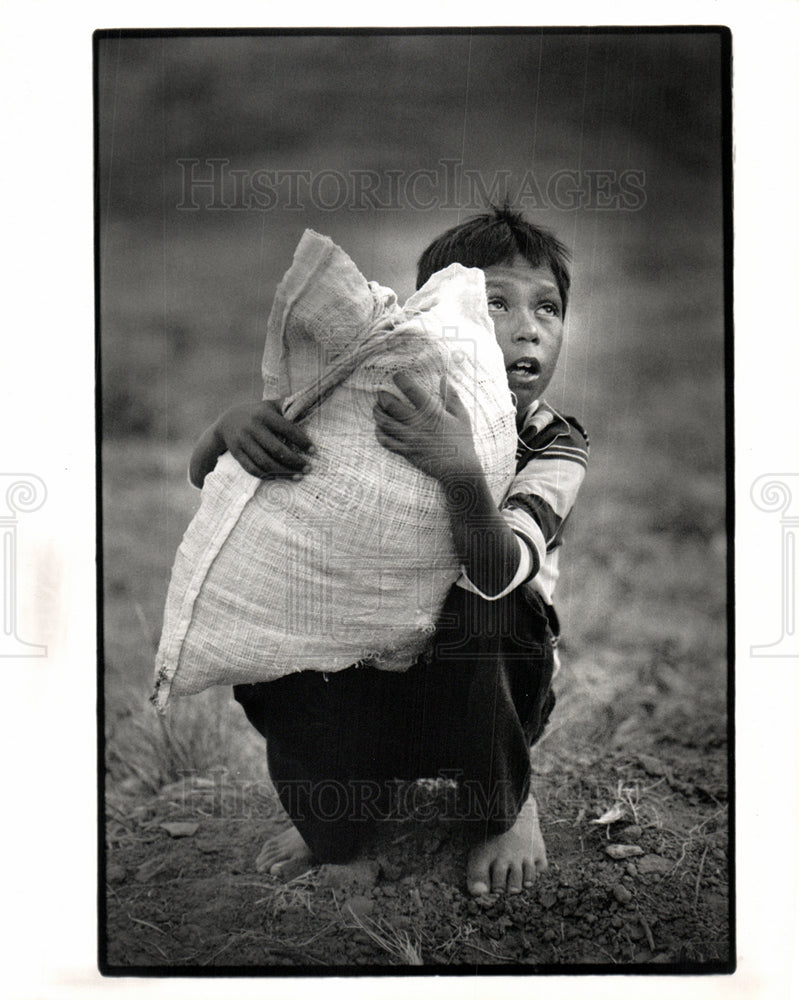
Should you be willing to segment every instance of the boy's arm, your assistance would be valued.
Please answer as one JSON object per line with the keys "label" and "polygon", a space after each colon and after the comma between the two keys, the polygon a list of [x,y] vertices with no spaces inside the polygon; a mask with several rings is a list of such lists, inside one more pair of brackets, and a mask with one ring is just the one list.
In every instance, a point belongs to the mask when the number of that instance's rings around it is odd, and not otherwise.
{"label": "boy's arm", "polygon": [[201,488],[207,475],[213,470],[220,455],[226,451],[230,452],[248,473],[259,478],[274,476],[289,476],[300,478],[309,468],[308,456],[314,452],[313,444],[303,429],[283,417],[278,400],[266,400],[259,403],[235,406],[226,411],[202,434],[195,447],[190,460],[189,479],[194,486]]}
{"label": "boy's arm", "polygon": [[531,557],[527,548],[510,527],[497,508],[481,470],[478,477],[454,478],[442,484],[449,513],[452,535],[464,573],[473,590],[486,599],[504,596],[516,583],[528,577],[531,571]]}
{"label": "boy's arm", "polygon": [[516,534],[526,542],[533,557],[532,576],[536,574],[550,551],[560,543],[563,526],[574,505],[586,472],[589,448],[587,435],[573,418],[563,418],[550,411],[550,420],[546,421],[546,414],[542,412],[543,426],[538,430],[533,423],[521,433],[523,456],[503,508],[503,516]]}
{"label": "boy's arm", "polygon": [[442,379],[441,390],[446,397],[446,403],[432,396],[407,374],[399,373],[394,380],[408,400],[403,401],[388,393],[381,392],[374,410],[378,440],[388,449],[402,455],[413,464],[440,482],[448,509],[454,543],[467,577],[483,596],[500,596],[516,578],[523,556],[520,541],[495,504],[474,449],[471,425],[467,411],[455,393],[447,392],[446,379]]}

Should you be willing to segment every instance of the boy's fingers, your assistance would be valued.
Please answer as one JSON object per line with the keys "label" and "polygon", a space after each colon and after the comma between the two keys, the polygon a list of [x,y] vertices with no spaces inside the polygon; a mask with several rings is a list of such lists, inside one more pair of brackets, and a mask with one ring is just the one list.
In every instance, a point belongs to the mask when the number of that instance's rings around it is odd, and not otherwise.
{"label": "boy's fingers", "polygon": [[404,454],[405,448],[403,442],[377,427],[376,430],[376,437],[379,443],[388,450],[400,454]]}
{"label": "boy's fingers", "polygon": [[440,380],[440,393],[445,410],[452,415],[461,416],[467,413],[467,410],[455,389],[449,381],[447,374],[444,374]]}
{"label": "boy's fingers", "polygon": [[290,421],[285,421],[281,426],[279,433],[292,444],[307,452],[314,452],[314,446],[312,441],[305,432],[297,425]]}
{"label": "boy's fingers", "polygon": [[304,430],[296,424],[284,417],[279,411],[275,403],[267,400],[263,405],[259,415],[262,425],[274,434],[276,434],[305,451],[313,449],[313,443]]}
{"label": "boy's fingers", "polygon": [[453,413],[460,404],[460,400],[456,392],[450,383],[446,375],[441,377],[440,388],[440,392],[443,405],[447,412]]}
{"label": "boy's fingers", "polygon": [[374,406],[373,413],[377,427],[384,432],[391,434],[397,437],[402,437],[404,433],[407,433],[407,425],[402,421],[395,418],[391,414],[377,406]]}
{"label": "boy's fingers", "polygon": [[407,457],[412,454],[417,454],[424,450],[424,445],[414,433],[409,431],[407,425],[393,420],[389,417],[385,417],[382,421],[377,421],[375,430],[378,441],[390,450],[401,454]]}
{"label": "boy's fingers", "polygon": [[455,391],[450,389],[446,402],[445,409],[450,415],[462,420],[464,418],[470,421],[469,413],[466,407]]}
{"label": "boy's fingers", "polygon": [[430,437],[424,428],[418,427],[408,419],[398,419],[376,405],[373,409],[373,416],[378,427],[392,435],[397,439],[405,442],[410,445],[414,443],[426,442]]}
{"label": "boy's fingers", "polygon": [[388,414],[397,420],[408,420],[416,413],[415,409],[399,399],[391,393],[380,390],[377,395],[377,400],[380,411]]}
{"label": "boy's fingers", "polygon": [[401,371],[394,374],[394,381],[397,386],[417,409],[422,412],[431,410],[435,405],[436,401],[425,388],[406,372]]}
{"label": "boy's fingers", "polygon": [[252,465],[259,470],[256,474],[261,476],[278,475],[289,475],[301,472],[308,464],[307,460],[285,448],[283,449],[288,457],[284,459],[273,451],[263,449],[257,441],[250,439],[240,443],[241,454],[245,456]]}
{"label": "boy's fingers", "polygon": [[251,457],[257,461],[264,461],[265,467],[269,467],[270,463],[276,463],[296,471],[301,469],[308,464],[308,458],[294,450],[282,441],[272,432],[265,428],[255,429],[242,442],[242,446],[247,448]]}
{"label": "boy's fingers", "polygon": [[269,474],[266,470],[262,469],[257,463],[253,462],[245,452],[237,448],[233,453],[236,460],[247,473],[258,478],[263,478]]}

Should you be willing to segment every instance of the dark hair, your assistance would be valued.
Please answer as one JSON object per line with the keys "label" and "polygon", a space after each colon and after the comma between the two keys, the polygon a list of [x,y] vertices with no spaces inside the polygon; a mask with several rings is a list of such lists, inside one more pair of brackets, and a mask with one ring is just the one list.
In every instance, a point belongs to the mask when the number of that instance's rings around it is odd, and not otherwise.
{"label": "dark hair", "polygon": [[568,266],[569,254],[565,246],[548,231],[526,221],[521,214],[506,206],[491,206],[491,211],[468,220],[450,229],[434,240],[420,256],[417,267],[417,289],[423,286],[431,275],[453,263],[459,263],[466,267],[484,268],[509,262],[518,254],[525,258],[532,267],[549,267],[557,283],[565,313],[570,285],[570,275]]}

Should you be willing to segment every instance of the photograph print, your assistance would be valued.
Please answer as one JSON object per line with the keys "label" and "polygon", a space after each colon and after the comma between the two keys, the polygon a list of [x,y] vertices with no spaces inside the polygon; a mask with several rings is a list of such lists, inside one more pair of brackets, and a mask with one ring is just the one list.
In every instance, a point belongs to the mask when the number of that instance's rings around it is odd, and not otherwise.
{"label": "photograph print", "polygon": [[424,975],[732,972],[735,967],[731,728],[731,143],[730,34],[725,28],[556,28],[96,31],[94,40],[100,615],[99,968],[105,975]]}

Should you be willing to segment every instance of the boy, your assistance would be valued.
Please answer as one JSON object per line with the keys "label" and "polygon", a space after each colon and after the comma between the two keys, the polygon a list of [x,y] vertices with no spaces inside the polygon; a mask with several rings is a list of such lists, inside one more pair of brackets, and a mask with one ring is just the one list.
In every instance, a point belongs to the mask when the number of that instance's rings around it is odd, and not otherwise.
{"label": "boy", "polygon": [[[383,672],[366,663],[330,675],[307,670],[267,683],[235,686],[234,693],[253,725],[266,737],[269,772],[294,827],[267,842],[256,861],[257,868],[286,876],[316,861],[343,861],[357,852],[374,820],[387,813],[391,780],[445,775],[458,777],[461,808],[478,835],[467,862],[467,888],[473,894],[522,891],[548,863],[530,783],[529,749],[540,736],[555,702],[550,685],[556,666],[557,620],[552,603],[563,524],[571,510],[586,468],[588,442],[577,422],[556,413],[542,399],[558,361],[570,281],[565,248],[553,237],[504,207],[458,225],[435,240],[420,258],[417,287],[452,262],[484,269],[488,307],[517,407],[518,445],[516,475],[501,511],[494,505],[474,451],[468,413],[442,380],[441,398],[432,396],[406,373],[394,378],[403,398],[381,391],[374,406],[377,439],[384,445],[439,481],[450,516],[453,540],[464,571],[445,602],[430,651],[405,673]],[[192,456],[190,476],[198,487],[226,449],[253,475],[300,477],[311,468],[313,445],[303,430],[282,418],[276,400],[230,409],[203,435]]]}

